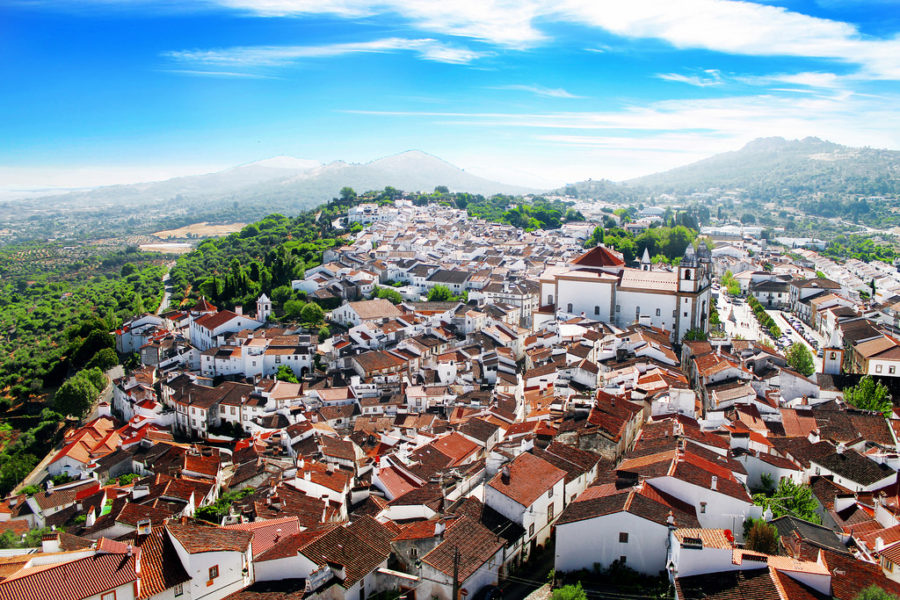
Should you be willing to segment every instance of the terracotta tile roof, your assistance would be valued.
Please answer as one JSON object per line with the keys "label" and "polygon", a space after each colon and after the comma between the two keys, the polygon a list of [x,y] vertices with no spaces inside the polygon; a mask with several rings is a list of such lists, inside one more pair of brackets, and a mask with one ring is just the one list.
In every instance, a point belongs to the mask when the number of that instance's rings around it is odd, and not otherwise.
{"label": "terracotta tile roof", "polygon": [[458,550],[458,573],[459,581],[464,582],[479,570],[496,554],[504,547],[504,542],[485,527],[476,521],[467,517],[461,517],[448,525],[448,529],[444,532],[444,541],[423,557],[422,561],[430,565],[442,573],[453,576],[455,555]]}
{"label": "terracotta tile roof", "polygon": [[150,534],[137,537],[134,541],[134,546],[141,549],[141,599],[153,596],[173,587],[178,584],[190,581],[190,577],[184,569],[173,544],[163,529],[155,529]]}
{"label": "terracotta tile roof", "polygon": [[264,553],[283,538],[300,532],[299,520],[297,516],[289,516],[284,518],[274,519],[264,519],[251,522],[225,526],[224,529],[246,531],[252,532],[252,543],[254,558]]}
{"label": "terracotta tile roof", "polygon": [[584,253],[572,261],[572,264],[584,267],[605,267],[624,266],[625,263],[620,254],[599,244],[598,246]]}
{"label": "terracotta tile roof", "polygon": [[687,539],[700,539],[704,548],[714,548],[731,550],[734,546],[733,542],[729,538],[724,529],[679,528],[674,533],[677,540],[682,543]]}
{"label": "terracotta tile roof", "polygon": [[251,532],[246,531],[230,530],[218,527],[204,525],[194,522],[183,523],[175,521],[171,521],[166,524],[166,530],[191,554],[222,551],[236,551],[243,552],[249,547],[253,536]]}
{"label": "terracotta tile roof", "polygon": [[321,525],[295,533],[280,539],[263,553],[254,557],[254,562],[260,562],[285,558],[293,557],[304,548],[332,529],[339,526],[336,524],[321,524]]}
{"label": "terracotta tile roof", "polygon": [[109,554],[98,553],[88,557],[68,562],[23,569],[10,578],[0,582],[0,600],[80,600],[138,580],[138,576],[135,571],[137,555]]}
{"label": "terracotta tile roof", "polygon": [[354,533],[347,527],[336,527],[303,548],[301,552],[304,556],[319,565],[323,566],[329,563],[340,565],[344,567],[345,577],[341,584],[346,589],[350,588],[361,579],[376,569],[383,562],[387,560],[390,552],[384,552],[366,542],[364,539]]}
{"label": "terracotta tile roof", "polygon": [[497,473],[491,480],[488,485],[525,507],[529,506],[538,498],[566,476],[566,472],[560,469],[530,453],[522,453],[507,465],[509,472],[508,480],[504,481],[502,471]]}

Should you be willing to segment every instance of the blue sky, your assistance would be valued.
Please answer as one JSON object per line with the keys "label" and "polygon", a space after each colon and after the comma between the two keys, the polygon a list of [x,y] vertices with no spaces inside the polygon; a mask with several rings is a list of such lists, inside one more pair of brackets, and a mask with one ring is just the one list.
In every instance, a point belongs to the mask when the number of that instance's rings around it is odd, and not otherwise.
{"label": "blue sky", "polygon": [[852,145],[900,148],[900,0],[832,0],[754,3],[723,0],[438,0],[192,0],[5,0],[0,11],[0,188],[92,185],[155,179],[222,168],[282,154],[319,161],[365,161],[413,148],[432,153],[477,174],[505,181],[549,186],[588,178],[622,179],[672,167],[734,148],[760,136],[819,137]]}

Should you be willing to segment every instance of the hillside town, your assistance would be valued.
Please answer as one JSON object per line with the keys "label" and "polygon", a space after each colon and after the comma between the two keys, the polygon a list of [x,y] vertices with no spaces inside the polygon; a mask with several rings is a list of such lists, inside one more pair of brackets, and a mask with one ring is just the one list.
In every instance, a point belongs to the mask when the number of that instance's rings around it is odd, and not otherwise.
{"label": "hillside town", "polygon": [[[844,391],[873,381],[893,391],[900,375],[900,277],[893,264],[830,261],[797,240],[765,241],[754,228],[708,230],[671,265],[652,261],[648,253],[629,263],[610,246],[584,247],[597,223],[579,222],[534,232],[468,217],[462,210],[399,200],[390,205],[358,204],[343,222],[363,227],[290,286],[325,308],[330,334],[276,320],[272,300],[263,293],[254,306],[218,307],[205,298],[154,314],[137,314],[114,332],[119,354],[138,354],[136,368],[112,370],[111,392],[84,422],[70,425],[64,439],[23,486],[0,502],[0,535],[18,541],[41,529],[35,545],[11,544],[0,550],[0,599],[119,600],[421,599],[523,598],[552,586],[578,583],[599,597],[854,599],[872,585],[900,596],[900,412],[852,403]],[[663,591],[620,591],[625,578],[660,582]],[[661,214],[648,208],[635,223],[652,227]],[[808,351],[811,370],[804,373],[791,356]],[[429,292],[439,287],[451,298],[428,301]]]}

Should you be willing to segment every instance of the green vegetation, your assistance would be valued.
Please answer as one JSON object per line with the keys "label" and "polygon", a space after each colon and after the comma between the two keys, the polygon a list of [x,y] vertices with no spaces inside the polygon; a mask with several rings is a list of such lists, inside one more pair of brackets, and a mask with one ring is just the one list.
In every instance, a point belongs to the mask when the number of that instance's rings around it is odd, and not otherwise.
{"label": "green vegetation", "polygon": [[896,595],[892,594],[873,584],[860,592],[853,600],[900,600]]}
{"label": "green vegetation", "polygon": [[849,235],[839,235],[830,241],[822,253],[826,256],[836,259],[854,258],[866,262],[876,260],[891,263],[900,256],[893,246],[876,243],[872,238],[851,234]]}
{"label": "green vegetation", "polygon": [[398,304],[402,302],[403,298],[400,293],[395,290],[388,287],[377,287],[373,295],[373,298],[382,298],[388,300],[394,304]]}
{"label": "green vegetation", "polygon": [[530,231],[537,229],[556,229],[566,222],[585,221],[584,215],[570,208],[570,204],[557,200],[549,201],[540,197],[534,198],[530,203],[518,197],[497,195],[487,198],[479,195],[461,194],[454,194],[450,197],[457,208],[465,209],[470,217],[508,224]]}
{"label": "green vegetation", "polygon": [[443,285],[438,284],[430,289],[427,295],[427,300],[430,302],[435,302],[462,301],[466,301],[467,292],[464,292],[459,295],[454,295],[450,289]]}
{"label": "green vegetation", "polygon": [[755,494],[752,497],[754,504],[770,509],[775,517],[791,515],[819,525],[822,521],[816,511],[819,507],[818,502],[813,495],[809,486],[795,483],[788,478],[782,478],[774,490]]}
{"label": "green vegetation", "polygon": [[275,376],[276,380],[282,381],[290,383],[299,383],[299,381],[289,366],[285,365],[282,365],[278,368]]}
{"label": "green vegetation", "polygon": [[729,295],[735,297],[740,296],[741,292],[740,283],[735,279],[733,273],[727,269],[721,279],[721,284]]}
{"label": "green vegetation", "polygon": [[248,487],[240,490],[234,490],[222,494],[217,501],[210,505],[197,509],[195,514],[196,518],[220,525],[222,520],[227,515],[232,504],[253,494],[256,490],[252,488]]}
{"label": "green vegetation", "polygon": [[788,366],[807,377],[811,375],[815,372],[815,367],[813,357],[806,345],[801,343],[794,343],[788,349],[785,356]]}
{"label": "green vegetation", "polygon": [[44,528],[32,529],[26,532],[23,537],[18,536],[10,530],[4,531],[0,536],[0,549],[27,548],[33,548],[41,546],[41,542],[44,535],[52,533],[56,531],[65,531],[59,528],[54,530],[49,527]]}
{"label": "green vegetation", "polygon": [[888,418],[893,408],[891,396],[887,387],[866,374],[866,376],[862,377],[856,386],[848,387],[843,390],[843,394],[845,402],[859,409],[883,413]]}
{"label": "green vegetation", "polygon": [[122,486],[126,486],[140,479],[141,475],[134,473],[127,473],[117,477],[111,478],[105,483],[108,485],[114,484]]}
{"label": "green vegetation", "polygon": [[777,339],[781,337],[782,333],[772,317],[767,312],[760,302],[755,297],[751,296],[748,299],[748,303],[753,311],[755,317],[761,327],[767,330],[769,334],[773,339]]}
{"label": "green vegetation", "polygon": [[636,236],[628,231],[617,227],[605,228],[597,227],[591,236],[585,243],[586,248],[594,247],[601,243],[620,252],[626,262],[632,262],[641,257],[646,248],[654,262],[663,262],[667,264],[680,260],[683,256],[687,246],[693,243],[697,236],[697,231],[682,225],[671,227],[654,226]]}
{"label": "green vegetation", "polygon": [[744,523],[745,535],[745,547],[746,549],[771,555],[777,555],[779,548],[779,535],[776,527],[761,519],[749,519]]}
{"label": "green vegetation", "polygon": [[582,587],[581,582],[574,585],[567,585],[554,590],[553,591],[551,596],[552,600],[587,600],[587,596]]}
{"label": "green vegetation", "polygon": [[708,335],[702,329],[696,328],[692,328],[686,332],[683,339],[686,341],[705,341],[708,339]]}

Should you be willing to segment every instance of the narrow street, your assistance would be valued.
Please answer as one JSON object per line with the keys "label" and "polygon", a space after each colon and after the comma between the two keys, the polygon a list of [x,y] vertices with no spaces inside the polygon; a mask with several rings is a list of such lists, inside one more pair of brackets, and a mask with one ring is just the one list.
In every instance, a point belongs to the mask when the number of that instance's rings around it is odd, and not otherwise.
{"label": "narrow street", "polygon": [[169,283],[171,268],[175,265],[174,261],[166,265],[166,270],[163,276],[162,281],[164,289],[164,294],[161,302],[155,314],[158,315],[165,311],[169,306],[172,292],[172,288]]}

